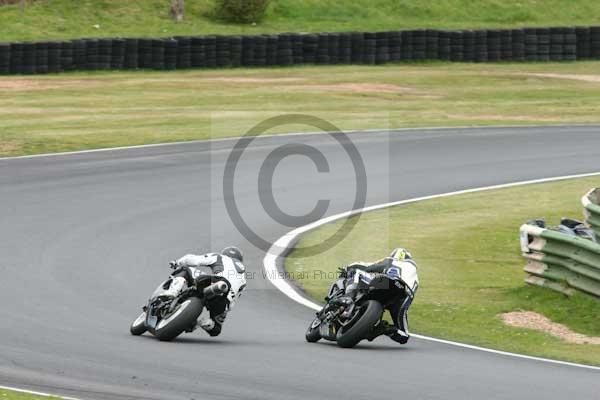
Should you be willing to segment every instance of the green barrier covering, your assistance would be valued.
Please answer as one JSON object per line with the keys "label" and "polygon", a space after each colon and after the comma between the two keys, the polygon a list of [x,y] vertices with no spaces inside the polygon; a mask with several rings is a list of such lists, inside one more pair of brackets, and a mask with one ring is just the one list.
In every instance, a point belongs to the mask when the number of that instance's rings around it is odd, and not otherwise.
{"label": "green barrier covering", "polygon": [[523,256],[529,260],[524,270],[528,275],[526,279],[527,283],[552,289],[569,296],[578,291],[600,298],[600,245],[590,240],[551,230],[532,225],[524,224],[520,230]]}

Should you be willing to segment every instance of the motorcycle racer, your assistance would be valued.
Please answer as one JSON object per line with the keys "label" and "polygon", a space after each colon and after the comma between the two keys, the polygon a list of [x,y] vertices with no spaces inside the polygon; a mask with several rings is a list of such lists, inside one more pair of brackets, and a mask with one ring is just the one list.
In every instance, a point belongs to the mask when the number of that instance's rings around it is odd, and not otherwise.
{"label": "motorcycle racer", "polygon": [[400,277],[406,285],[406,294],[401,303],[395,304],[389,310],[392,317],[393,325],[391,325],[385,321],[381,321],[375,328],[369,340],[372,340],[381,334],[385,334],[398,343],[406,344],[410,336],[408,329],[408,310],[413,300],[419,284],[417,269],[417,265],[409,251],[402,248],[396,248],[391,252],[389,256],[373,263],[357,262],[351,264],[345,267],[340,268],[341,283],[345,286],[345,295],[353,299],[358,281],[354,279],[357,269],[369,273],[383,273],[390,268],[394,267],[399,270]]}
{"label": "motorcycle racer", "polygon": [[174,277],[186,277],[187,273],[186,268],[194,268],[194,274],[202,274],[202,267],[209,268],[214,275],[221,276],[227,280],[230,285],[230,289],[226,296],[217,296],[209,300],[205,307],[209,310],[209,317],[200,317],[195,326],[190,331],[199,326],[211,336],[217,336],[220,334],[228,312],[233,308],[246,286],[245,267],[243,264],[243,255],[240,249],[233,246],[224,248],[220,253],[208,253],[200,255],[188,254],[174,261],[170,261],[170,266],[175,270],[172,275]]}

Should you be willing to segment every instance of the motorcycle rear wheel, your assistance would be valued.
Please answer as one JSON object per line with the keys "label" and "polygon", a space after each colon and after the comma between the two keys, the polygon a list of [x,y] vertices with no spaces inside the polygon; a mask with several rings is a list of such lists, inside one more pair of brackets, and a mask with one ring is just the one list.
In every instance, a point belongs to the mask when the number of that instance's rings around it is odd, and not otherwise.
{"label": "motorcycle rear wheel", "polygon": [[365,339],[369,332],[381,317],[383,312],[383,306],[377,301],[373,300],[369,300],[361,309],[354,322],[339,329],[336,335],[336,340],[339,347],[346,348],[351,348],[357,345],[361,340]]}
{"label": "motorcycle rear wheel", "polygon": [[200,298],[192,297],[187,299],[168,317],[160,321],[154,331],[154,335],[161,341],[171,341],[186,330],[193,326],[203,310],[203,302]]}

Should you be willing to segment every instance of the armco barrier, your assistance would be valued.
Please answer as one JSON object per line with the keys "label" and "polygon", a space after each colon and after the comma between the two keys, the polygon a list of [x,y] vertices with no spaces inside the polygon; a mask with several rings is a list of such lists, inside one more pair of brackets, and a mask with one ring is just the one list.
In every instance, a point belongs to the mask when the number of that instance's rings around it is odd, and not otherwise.
{"label": "armco barrier", "polygon": [[600,299],[600,244],[586,239],[526,224],[520,227],[522,255],[528,260],[525,270],[528,274],[526,282],[531,284],[549,288],[570,296],[577,290],[596,297]]}
{"label": "armco barrier", "polygon": [[600,188],[596,188],[591,190],[582,197],[581,201],[584,208],[584,214],[586,219],[586,223],[591,227],[600,239]]}
{"label": "armco barrier", "polygon": [[124,38],[80,39],[69,41],[51,41],[32,43],[0,43],[0,74],[29,74],[77,70],[140,69],[166,70],[196,68],[226,68],[233,67],[284,66],[304,64],[365,64],[370,65],[404,61],[440,60],[460,62],[537,61],[570,61],[588,59],[600,59],[600,27],[557,27],[553,28],[540,28],[473,30],[418,30],[379,32],[355,32],[263,35],[247,36],[182,36],[171,38]]}

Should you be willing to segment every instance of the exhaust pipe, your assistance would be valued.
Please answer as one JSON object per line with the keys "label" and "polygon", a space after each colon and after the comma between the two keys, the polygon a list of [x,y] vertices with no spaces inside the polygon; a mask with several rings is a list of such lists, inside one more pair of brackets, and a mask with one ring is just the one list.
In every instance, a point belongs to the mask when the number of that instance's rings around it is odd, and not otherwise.
{"label": "exhaust pipe", "polygon": [[207,287],[203,290],[204,297],[207,299],[211,299],[217,296],[227,293],[229,291],[229,287],[226,282],[220,281],[215,283],[214,283]]}

